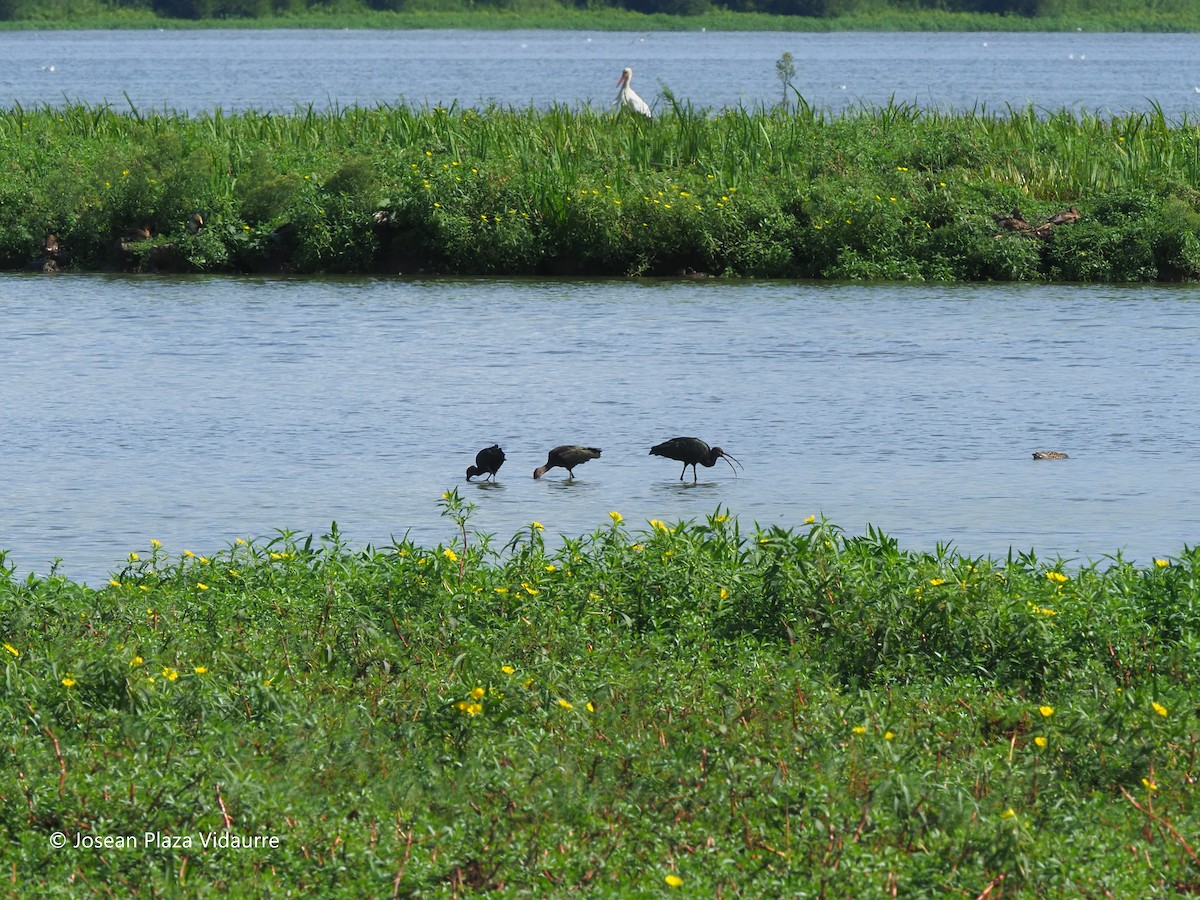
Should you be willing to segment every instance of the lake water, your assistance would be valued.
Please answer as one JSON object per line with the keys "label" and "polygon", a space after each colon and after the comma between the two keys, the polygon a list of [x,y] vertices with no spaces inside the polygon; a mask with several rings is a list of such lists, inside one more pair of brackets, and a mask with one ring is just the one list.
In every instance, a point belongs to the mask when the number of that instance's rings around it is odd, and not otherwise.
{"label": "lake water", "polygon": [[[780,283],[201,278],[0,275],[0,399],[7,414],[0,481],[0,543],[19,572],[45,572],[56,556],[69,576],[99,583],[155,537],[171,552],[215,552],[240,537],[271,537],[278,528],[321,535],[335,519],[353,545],[382,544],[407,533],[426,545],[453,539],[453,524],[439,517],[439,495],[452,486],[479,507],[473,525],[504,540],[536,518],[552,534],[577,535],[609,524],[608,511],[620,510],[629,525],[702,517],[725,506],[744,522],[790,527],[821,513],[853,534],[872,523],[916,550],[951,541],[963,554],[1004,556],[1011,547],[1083,562],[1119,551],[1142,564],[1200,540],[1200,406],[1193,402],[1200,379],[1200,288],[994,285],[928,286]],[[745,465],[738,477],[722,464],[680,484],[678,464],[647,455],[652,443],[691,433],[725,447]],[[550,446],[567,442],[600,446],[604,456],[577,469],[572,483],[557,469],[538,482],[530,477]],[[466,484],[463,476],[477,449],[499,441],[509,455],[497,485]],[[1033,462],[1031,452],[1065,450],[1065,462]]]}
{"label": "lake water", "polygon": [[782,96],[774,65],[784,52],[792,53],[797,66],[796,87],[815,106],[838,110],[859,104],[884,105],[891,100],[942,109],[981,109],[1002,114],[1011,106],[1113,113],[1151,110],[1156,103],[1171,118],[1200,115],[1200,34],[1004,33],[774,33],[499,31],[195,31],[96,31],[0,32],[0,106],[52,106],[72,102],[200,113],[214,109],[292,112],[298,108],[390,104],[547,106],[552,103],[611,105],[621,67],[633,66],[636,90],[661,111],[664,85],[679,98],[707,108],[775,104]]}

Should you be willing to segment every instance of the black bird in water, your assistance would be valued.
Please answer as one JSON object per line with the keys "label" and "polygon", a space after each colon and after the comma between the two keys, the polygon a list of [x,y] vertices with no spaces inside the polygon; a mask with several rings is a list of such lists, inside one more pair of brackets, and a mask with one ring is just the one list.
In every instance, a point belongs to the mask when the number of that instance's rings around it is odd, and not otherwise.
{"label": "black bird in water", "polygon": [[561,445],[549,450],[547,461],[544,465],[537,468],[533,474],[534,479],[539,479],[549,470],[556,467],[567,468],[569,478],[573,478],[573,468],[590,460],[601,456],[601,449],[576,445]]}
{"label": "black bird in water", "polygon": [[504,452],[497,443],[483,449],[478,452],[475,459],[475,465],[468,467],[466,471],[466,477],[469,482],[473,476],[486,475],[493,479],[506,459]]}
{"label": "black bird in water", "polygon": [[742,464],[720,447],[711,447],[705,442],[695,437],[675,437],[651,448],[650,455],[655,455],[680,461],[684,463],[680,478],[681,482],[689,465],[693,467],[693,484],[697,482],[696,464],[712,467],[718,458],[725,458],[727,463],[737,476],[733,463]]}

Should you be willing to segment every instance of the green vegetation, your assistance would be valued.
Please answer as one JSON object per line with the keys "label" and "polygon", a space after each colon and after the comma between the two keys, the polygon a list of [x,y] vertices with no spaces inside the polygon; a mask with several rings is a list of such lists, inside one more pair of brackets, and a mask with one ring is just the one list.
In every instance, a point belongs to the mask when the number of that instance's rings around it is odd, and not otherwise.
{"label": "green vegetation", "polygon": [[816,31],[828,30],[997,31],[1023,30],[1200,31],[1200,10],[1192,0],[586,0],[367,0],[0,0],[0,27],[36,28],[239,27],[474,28],[538,28],[627,30],[674,29]]}
{"label": "green vegetation", "polygon": [[[353,108],[328,112],[178,115],[84,107],[0,110],[0,266],[88,270],[621,275],[671,275],[692,271],[720,276],[876,279],[1138,281],[1200,278],[1200,133],[1192,121],[1170,122],[1159,111],[1113,118],[1022,110],[947,115],[897,104],[836,114],[812,108],[795,91],[788,109],[697,111],[667,96],[654,120],[591,110]],[[1072,205],[1082,214],[1079,222],[1022,233],[1001,228],[996,219],[1018,206],[1033,226]]]}
{"label": "green vegetation", "polygon": [[[1177,896],[1200,888],[1200,703],[1200,550],[1137,568],[1117,558],[1078,569],[1027,554],[1000,561],[903,550],[882,533],[851,537],[821,520],[795,530],[746,530],[721,510],[701,522],[629,527],[617,513],[595,532],[548,550],[536,522],[501,547],[469,529],[470,508],[449,491],[446,543],[351,550],[339,534],[235,544],[206,558],[152,544],[97,590],[55,576],[0,579],[0,648],[5,765],[0,770],[6,884],[20,896],[77,896],[81,889],[159,895],[459,896],[472,893],[655,896],[677,885],[684,896]],[[276,848],[212,849],[210,835],[279,840]],[[128,836],[132,846],[74,850],[75,840]]]}

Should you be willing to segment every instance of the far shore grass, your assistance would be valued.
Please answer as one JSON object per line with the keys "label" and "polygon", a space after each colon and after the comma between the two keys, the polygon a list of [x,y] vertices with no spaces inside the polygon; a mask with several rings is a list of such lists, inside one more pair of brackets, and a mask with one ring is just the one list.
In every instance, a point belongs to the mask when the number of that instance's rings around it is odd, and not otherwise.
{"label": "far shore grass", "polygon": [[284,12],[261,18],[180,19],[158,15],[147,9],[102,9],[81,3],[67,15],[52,7],[42,7],[25,19],[0,21],[0,30],[163,29],[276,29],[281,28],[328,29],[460,29],[493,30],[540,29],[622,31],[783,31],[806,32],[853,31],[1007,32],[1090,31],[1187,32],[1200,31],[1200,8],[1160,10],[1148,8],[1029,17],[1015,15],[951,12],[940,10],[893,10],[822,17],[717,10],[695,15],[645,14],[617,8],[574,9],[550,4],[527,9],[417,10],[398,12],[335,5],[329,8]]}
{"label": "far shore grass", "polygon": [[470,505],[446,491],[444,541],[354,549],[337,530],[193,550],[151,544],[133,549],[104,585],[92,589],[58,577],[0,577],[0,720],[6,764],[0,770],[5,884],[15,897],[74,897],[83,891],[161,896],[317,897],[628,896],[1181,897],[1200,889],[1200,552],[1183,546],[1136,567],[1116,557],[1080,568],[1030,553],[996,559],[904,550],[882,532],[852,535],[814,518],[793,529],[749,527],[721,508],[699,521],[630,523],[616,509],[592,531],[550,549],[538,522],[503,537],[473,532]]}

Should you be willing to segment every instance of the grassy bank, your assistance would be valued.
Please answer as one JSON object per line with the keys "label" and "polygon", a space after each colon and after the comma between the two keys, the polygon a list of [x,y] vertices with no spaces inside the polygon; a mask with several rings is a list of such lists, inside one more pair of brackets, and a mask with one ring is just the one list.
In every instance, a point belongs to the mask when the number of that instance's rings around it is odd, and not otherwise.
{"label": "grassy bank", "polygon": [[[77,896],[80,890],[199,895],[458,896],[473,892],[655,896],[676,886],[686,896],[1173,896],[1200,888],[1197,663],[1200,658],[1200,556],[1189,550],[1140,570],[1120,561],[1080,570],[1030,556],[998,561],[902,550],[883,534],[849,537],[823,521],[792,530],[750,531],[722,511],[699,523],[631,526],[619,517],[551,552],[535,522],[504,545],[471,532],[466,509],[449,493],[444,544],[349,550],[338,536],[236,544],[210,555],[142,547],[102,590],[54,578],[0,581],[0,638],[5,680],[0,710],[9,764],[0,769],[7,885],[22,896]],[[204,847],[211,833],[279,844],[240,850]],[[78,838],[135,837],[131,845],[73,849]]]}
{"label": "grassy bank", "polygon": [[[0,266],[7,268],[204,272],[451,273],[473,275],[676,275],[875,279],[1137,281],[1200,278],[1200,134],[1192,121],[1174,122],[1157,113],[1112,118],[1028,110],[950,115],[899,105],[834,114],[815,109],[698,111],[669,101],[652,122],[590,109],[362,109],[190,116],[83,107],[0,110]],[[1033,227],[1075,205],[1078,222],[1018,232],[997,222],[1018,206]]]}
{"label": "grassy bank", "polygon": [[258,16],[246,11],[263,8],[253,0],[230,0],[229,11],[206,18],[184,18],[157,14],[152,8],[103,4],[96,0],[72,0],[68,4],[14,2],[13,18],[0,19],[0,30],[58,29],[231,28],[475,29],[480,30],[540,29],[620,31],[770,31],[793,32],[858,31],[1118,32],[1200,32],[1200,10],[1181,2],[1169,5],[1148,4],[1139,8],[1079,8],[1066,4],[1036,16],[906,8],[864,4],[833,16],[788,15],[710,8],[693,16],[596,6],[586,9],[535,0],[492,6],[461,7],[453,1],[405,4],[404,10],[377,9],[349,2],[307,6],[299,3],[278,3]]}

